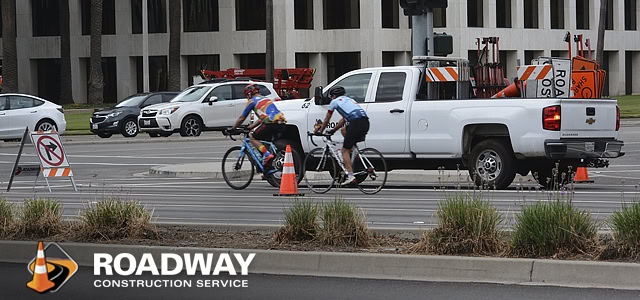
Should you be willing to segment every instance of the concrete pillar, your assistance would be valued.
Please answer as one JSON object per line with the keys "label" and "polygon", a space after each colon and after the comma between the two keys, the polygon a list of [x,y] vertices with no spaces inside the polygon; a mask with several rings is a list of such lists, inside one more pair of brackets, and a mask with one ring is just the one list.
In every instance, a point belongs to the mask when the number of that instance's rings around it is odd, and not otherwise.
{"label": "concrete pillar", "polygon": [[369,0],[365,5],[361,0],[359,8],[360,22],[361,52],[361,68],[374,67],[378,67],[382,65],[382,55],[381,51],[377,51],[375,46],[378,38],[374,33],[374,30],[382,28],[381,21],[381,0]]}
{"label": "concrete pillar", "polygon": [[80,49],[77,46],[82,38],[82,25],[80,0],[69,1],[69,5],[71,49],[70,53],[72,84],[72,95],[75,103],[87,103],[87,88],[88,80],[85,63],[80,63],[80,52],[86,52],[85,49]]}
{"label": "concrete pillar", "polygon": [[[140,56],[142,52],[134,53],[132,57],[128,47],[115,47],[116,51],[117,100],[120,101],[130,95],[137,93],[136,61],[134,56]],[[118,44],[124,45],[129,44],[140,35],[132,35],[132,14],[130,1],[115,1],[116,34],[115,38]],[[104,37],[103,39],[103,51],[104,49]]]}
{"label": "concrete pillar", "polygon": [[565,29],[570,30],[575,30],[577,27],[576,5],[576,0],[564,0],[564,11]]}
{"label": "concrete pillar", "polygon": [[551,29],[551,0],[538,0],[538,5],[539,7],[538,12],[539,28],[544,29]]}
{"label": "concrete pillar", "polygon": [[142,79],[143,77],[143,92],[149,92],[150,88],[149,75],[149,44],[148,21],[148,1],[142,0],[142,48],[143,66],[142,70],[143,74]]}
{"label": "concrete pillar", "polygon": [[323,7],[323,0],[313,0],[313,4],[314,18],[313,22],[314,24],[314,31],[316,31],[323,30],[324,22],[323,18],[324,14]]}
{"label": "concrete pillar", "polygon": [[497,28],[497,19],[496,4],[496,0],[484,0],[483,3],[483,27],[488,28]]}
{"label": "concrete pillar", "polygon": [[315,68],[316,70],[310,91],[311,95],[313,92],[317,86],[326,86],[327,82],[327,59],[326,54],[318,53],[309,53],[309,64],[310,68]]}
{"label": "concrete pillar", "polygon": [[633,51],[631,56],[632,60],[631,64],[632,66],[632,94],[636,95],[640,93],[640,51]]}
{"label": "concrete pillar", "polygon": [[293,31],[295,27],[295,10],[293,1],[283,0],[273,0],[274,7],[273,11],[274,31],[274,47],[275,51],[274,56],[274,68],[291,68],[295,67],[295,51],[288,51],[289,47],[289,36]]}
{"label": "concrete pillar", "polygon": [[185,89],[188,85],[188,80],[189,76],[188,69],[188,56],[181,56],[180,62],[181,66],[180,73],[180,83],[181,89]]}
{"label": "concrete pillar", "polygon": [[614,13],[613,11],[614,26],[614,30],[620,31],[624,31],[625,29],[625,13],[624,0],[619,0],[621,1],[613,1],[613,5]]}
{"label": "concrete pillar", "polygon": [[515,11],[516,12],[512,11],[512,20],[513,20],[512,24],[512,28],[523,29],[524,27],[524,1],[522,0],[514,0],[512,3],[512,7],[514,7]]}
{"label": "concrete pillar", "polygon": [[625,85],[625,58],[624,51],[609,51],[609,70],[607,70],[607,76],[609,76],[609,93],[611,96],[624,95],[626,86]]}
{"label": "concrete pillar", "polygon": [[222,33],[221,37],[227,40],[227,46],[221,47],[220,54],[220,69],[223,70],[234,67],[239,67],[239,63],[236,63],[230,44],[236,27],[235,8],[235,1],[219,1],[219,32]]}

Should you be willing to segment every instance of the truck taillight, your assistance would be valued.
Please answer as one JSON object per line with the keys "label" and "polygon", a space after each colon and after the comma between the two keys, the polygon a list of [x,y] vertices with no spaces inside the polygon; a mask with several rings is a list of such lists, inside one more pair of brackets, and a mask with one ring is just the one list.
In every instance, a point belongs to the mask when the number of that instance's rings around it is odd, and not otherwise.
{"label": "truck taillight", "polygon": [[550,106],[543,109],[543,129],[547,130],[558,131],[560,130],[561,120],[561,108],[559,104],[554,106]]}
{"label": "truck taillight", "polygon": [[620,127],[620,111],[619,106],[616,106],[616,131],[619,131]]}

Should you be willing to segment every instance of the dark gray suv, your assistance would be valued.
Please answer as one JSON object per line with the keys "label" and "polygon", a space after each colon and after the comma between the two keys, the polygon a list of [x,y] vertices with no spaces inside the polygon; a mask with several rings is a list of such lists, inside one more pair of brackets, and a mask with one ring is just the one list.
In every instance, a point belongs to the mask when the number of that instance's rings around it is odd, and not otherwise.
{"label": "dark gray suv", "polygon": [[177,92],[159,92],[155,93],[145,93],[132,95],[112,107],[94,112],[90,120],[90,131],[102,138],[108,138],[115,134],[119,133],[126,137],[135,137],[139,130],[137,122],[137,118],[142,108],[150,105],[168,102],[178,94]]}

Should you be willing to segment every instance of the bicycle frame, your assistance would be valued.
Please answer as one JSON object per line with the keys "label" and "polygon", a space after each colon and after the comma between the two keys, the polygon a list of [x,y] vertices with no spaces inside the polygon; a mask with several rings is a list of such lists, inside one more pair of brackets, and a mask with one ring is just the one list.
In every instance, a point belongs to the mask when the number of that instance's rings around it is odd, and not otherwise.
{"label": "bicycle frame", "polygon": [[[325,144],[322,156],[321,161],[327,157],[327,151],[338,163],[341,168],[343,173],[347,175],[348,171],[346,168],[342,154],[338,152],[337,142],[335,142],[329,138],[323,136],[323,141]],[[368,173],[368,168],[373,164],[363,155],[357,155],[359,158],[363,166],[367,166],[364,170],[354,173],[354,176],[356,176]],[[352,149],[351,156],[351,160],[353,164],[356,154],[360,154],[360,150],[356,144]]]}
{"label": "bicycle frame", "polygon": [[[261,171],[259,172],[266,175],[271,174],[276,172],[277,170],[273,169],[266,172],[265,171],[263,163],[263,157],[259,157],[255,154],[253,150],[255,149],[250,143],[250,138],[246,135],[242,142],[241,150],[241,154],[238,158],[238,162],[240,162],[244,156],[248,153],[251,159],[249,160]],[[276,154],[277,150],[275,146],[272,142],[261,141],[272,153]]]}

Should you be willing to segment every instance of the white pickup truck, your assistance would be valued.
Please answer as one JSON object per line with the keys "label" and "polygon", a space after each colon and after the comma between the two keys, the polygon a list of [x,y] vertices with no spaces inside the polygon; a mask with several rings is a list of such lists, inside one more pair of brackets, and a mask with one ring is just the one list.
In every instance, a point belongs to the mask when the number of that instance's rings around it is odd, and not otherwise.
{"label": "white pickup truck", "polygon": [[[619,111],[616,100],[608,99],[547,98],[525,99],[521,98],[497,99],[431,100],[426,95],[425,67],[415,66],[359,69],[345,74],[323,88],[318,88],[314,98],[277,102],[278,108],[283,111],[288,122],[284,138],[303,154],[314,148],[307,136],[307,131],[312,131],[317,121],[324,119],[330,99],[326,95],[333,86],[345,87],[348,96],[356,100],[366,111],[370,119],[371,127],[363,146],[375,148],[383,153],[389,169],[468,169],[478,185],[487,184],[498,189],[505,189],[511,184],[516,174],[526,175],[530,172],[537,175],[539,183],[544,185],[552,175],[552,171],[558,162],[561,172],[580,166],[603,167],[608,165],[607,159],[621,156],[623,143],[616,138],[620,126]],[[333,127],[340,118],[339,114],[334,114],[329,127]],[[342,138],[341,134],[336,134],[336,141]]]}

